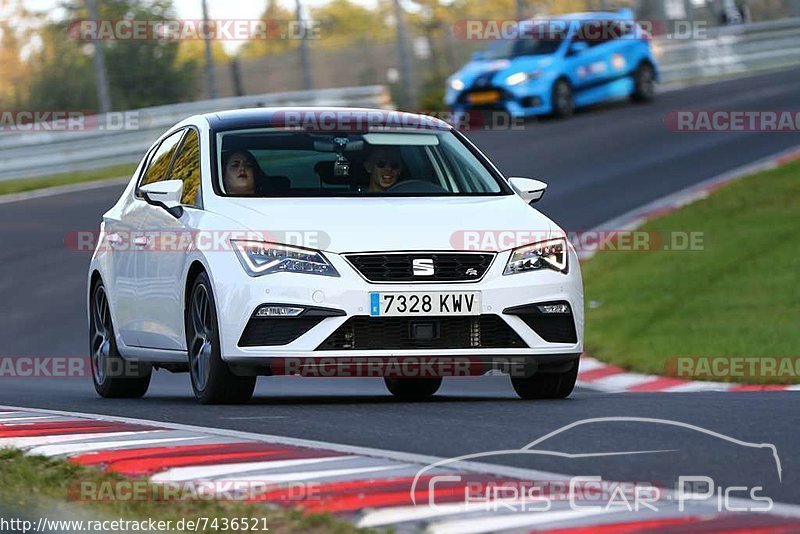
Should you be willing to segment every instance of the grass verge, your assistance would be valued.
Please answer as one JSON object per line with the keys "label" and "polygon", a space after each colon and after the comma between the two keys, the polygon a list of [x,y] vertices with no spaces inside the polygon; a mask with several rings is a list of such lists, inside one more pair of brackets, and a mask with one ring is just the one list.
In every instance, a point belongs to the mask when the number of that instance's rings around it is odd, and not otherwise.
{"label": "grass verge", "polygon": [[69,172],[26,179],[17,179],[4,181],[0,181],[0,195],[25,192],[49,187],[117,178],[122,177],[131,176],[138,164],[124,164],[93,170]]}
{"label": "grass verge", "polygon": [[[79,499],[79,484],[89,483],[108,488],[116,482],[130,480],[119,475],[58,460],[37,456],[26,456],[18,450],[0,449],[0,509],[8,509],[28,518],[42,516],[51,519],[92,521],[141,520],[172,521],[173,532],[180,519],[209,518],[206,529],[200,528],[195,532],[217,533],[225,530],[239,532],[263,532],[266,527],[270,532],[287,533],[299,532],[316,534],[331,533],[345,534],[368,531],[358,529],[349,523],[326,514],[305,514],[296,510],[230,501],[192,501],[116,500],[91,501]],[[231,526],[228,530],[220,527],[222,518],[260,518],[256,529],[249,530]],[[214,518],[218,518],[217,528],[212,528]]]}
{"label": "grass verge", "polygon": [[[653,242],[669,243],[673,233],[702,232],[701,250],[656,250],[645,252],[600,251],[583,266],[587,307],[586,350],[601,360],[640,372],[663,374],[669,357],[800,357],[800,330],[797,326],[800,304],[800,163],[792,163],[780,168],[760,173],[725,186],[708,197],[666,216],[648,222],[640,230],[647,232]],[[798,383],[797,375],[778,377],[736,377],[716,376],[718,380],[769,383]]]}

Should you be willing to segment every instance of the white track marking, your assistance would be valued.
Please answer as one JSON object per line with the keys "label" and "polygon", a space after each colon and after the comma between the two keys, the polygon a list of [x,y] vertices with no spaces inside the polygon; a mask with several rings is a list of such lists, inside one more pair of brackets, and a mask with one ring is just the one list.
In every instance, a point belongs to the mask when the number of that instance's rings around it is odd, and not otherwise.
{"label": "white track marking", "polygon": [[105,432],[103,433],[71,434],[61,435],[26,437],[0,438],[0,447],[11,447],[23,449],[34,446],[92,439],[106,439],[110,437],[122,436],[139,435],[144,432],[115,432],[113,433]]}
{"label": "white track marking", "polygon": [[153,482],[176,482],[200,479],[210,479],[238,473],[242,473],[309,465],[340,460],[351,460],[359,457],[353,456],[335,456],[331,457],[251,462],[185,467],[179,467],[166,470],[151,477]]}
{"label": "white track marking", "polygon": [[61,419],[59,416],[32,416],[30,417],[1,418],[0,419],[0,423],[5,428],[7,423],[14,423],[18,421],[34,421],[49,420],[51,421]]}
{"label": "white track marking", "polygon": [[426,506],[400,506],[369,511],[360,518],[357,524],[358,528],[371,528],[412,521],[419,521],[452,515],[479,512],[490,513],[495,510],[488,509],[489,506],[498,507],[498,511],[502,511],[502,506],[522,506],[523,501],[541,505],[543,501],[531,499],[495,499],[487,502],[469,502],[438,504]]}
{"label": "white track marking", "polygon": [[4,204],[67,194],[71,193],[124,185],[130,181],[131,177],[121,178],[104,179],[52,187],[18,193],[0,195],[0,204]]}
{"label": "white track marking", "polygon": [[606,364],[597,360],[593,358],[587,357],[582,357],[580,361],[579,368],[579,374],[590,371],[600,368],[606,367]]}
{"label": "white track marking", "polygon": [[[29,450],[27,454],[36,455],[51,456],[81,454],[95,452],[103,450],[145,445],[158,445],[202,439],[202,436],[192,436],[188,437],[158,438],[146,439],[115,441],[69,444],[48,445],[38,446]],[[158,431],[160,434],[164,431]]]}
{"label": "white track marking", "polygon": [[523,527],[537,526],[560,521],[571,520],[609,513],[602,511],[570,510],[565,511],[543,512],[505,515],[482,518],[472,518],[434,523],[427,528],[431,534],[479,534]]}
{"label": "white track marking", "polygon": [[601,378],[592,381],[592,385],[606,390],[615,391],[624,391],[634,386],[654,380],[652,376],[632,373],[620,373],[622,374],[611,375]]}
{"label": "white track marking", "polygon": [[674,393],[685,392],[711,392],[715,391],[722,392],[729,390],[736,385],[729,383],[699,382],[687,382],[687,383],[666,388],[661,391]]}
{"label": "white track marking", "polygon": [[215,479],[216,482],[264,482],[268,484],[273,484],[295,482],[310,480],[319,480],[327,478],[342,477],[353,475],[406,468],[410,466],[406,465],[394,465],[383,465],[379,466],[346,468],[288,473],[255,475],[242,477],[230,477]]}

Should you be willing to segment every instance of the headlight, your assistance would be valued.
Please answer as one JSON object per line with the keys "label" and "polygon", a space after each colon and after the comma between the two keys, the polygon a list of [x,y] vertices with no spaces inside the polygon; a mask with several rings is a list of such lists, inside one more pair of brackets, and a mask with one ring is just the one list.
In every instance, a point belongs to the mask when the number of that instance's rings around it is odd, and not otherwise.
{"label": "headlight", "polygon": [[339,277],[340,275],[320,251],[299,248],[286,245],[255,241],[230,240],[240,262],[249,275],[253,277],[282,272],[290,272]]}
{"label": "headlight", "polygon": [[513,250],[503,275],[546,269],[550,269],[561,272],[566,272],[568,265],[568,251],[566,239],[558,238],[521,247]]}
{"label": "headlight", "polygon": [[518,72],[511,75],[507,77],[505,81],[507,85],[514,86],[518,85],[527,81],[536,79],[542,76],[543,72],[539,70],[528,73],[522,72]]}
{"label": "headlight", "polygon": [[451,89],[458,91],[464,90],[465,86],[464,82],[459,79],[452,79],[449,84]]}

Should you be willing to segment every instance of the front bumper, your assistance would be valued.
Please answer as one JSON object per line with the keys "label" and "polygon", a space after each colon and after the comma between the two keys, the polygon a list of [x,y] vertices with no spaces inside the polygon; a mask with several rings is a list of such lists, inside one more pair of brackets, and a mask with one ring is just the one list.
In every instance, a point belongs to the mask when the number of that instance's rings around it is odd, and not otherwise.
{"label": "front bumper", "polygon": [[548,80],[538,79],[512,87],[494,87],[488,89],[500,91],[501,99],[495,102],[482,105],[470,104],[468,95],[476,89],[469,89],[462,91],[455,91],[448,88],[445,98],[446,105],[456,112],[481,111],[503,111],[514,117],[523,117],[552,114],[552,82]]}
{"label": "front bumper", "polygon": [[[511,253],[505,252],[498,254],[481,281],[473,283],[368,283],[341,255],[325,253],[342,277],[330,277],[290,273],[282,273],[253,278],[247,275],[232,253],[217,257],[211,271],[218,309],[222,358],[230,363],[252,365],[278,358],[330,358],[437,356],[501,358],[519,356],[551,361],[574,358],[582,352],[584,323],[583,290],[578,259],[570,246],[570,266],[567,275],[548,270],[504,276],[503,271]],[[401,292],[405,291],[481,291],[482,316],[493,316],[511,329],[524,342],[511,348],[406,348],[357,350],[320,347],[351,318],[369,317],[371,292]],[[341,315],[333,314],[312,320],[302,334],[285,344],[262,346],[242,346],[242,339],[255,310],[263,305],[277,303],[338,311]],[[549,343],[519,316],[503,311],[512,308],[546,302],[567,302],[572,310],[576,339],[574,343]],[[296,319],[286,318],[279,321],[292,321]]]}

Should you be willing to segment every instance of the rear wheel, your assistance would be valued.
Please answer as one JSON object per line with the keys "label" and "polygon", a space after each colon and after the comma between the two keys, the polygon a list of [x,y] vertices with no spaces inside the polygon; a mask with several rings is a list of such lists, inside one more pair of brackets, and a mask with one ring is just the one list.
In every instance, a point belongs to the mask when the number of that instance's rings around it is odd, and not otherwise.
{"label": "rear wheel", "polygon": [[566,118],[572,116],[575,110],[574,99],[572,87],[566,79],[561,78],[555,82],[552,92],[552,101],[553,115],[558,118]]}
{"label": "rear wheel", "polygon": [[196,399],[203,404],[244,403],[252,398],[256,382],[256,376],[235,376],[221,357],[217,315],[214,297],[209,278],[203,271],[197,277],[192,286],[185,314],[186,333],[191,382]]}
{"label": "rear wheel", "polygon": [[517,394],[523,399],[529,400],[538,399],[562,399],[568,397],[572,392],[576,383],[579,365],[577,360],[572,363],[571,367],[567,370],[555,372],[539,372],[530,377],[512,377],[512,385]]}
{"label": "rear wheel", "polygon": [[107,295],[102,281],[98,281],[92,288],[90,304],[90,355],[93,383],[98,394],[105,398],[140,398],[147,392],[151,378],[152,368],[149,364],[133,361],[125,361],[118,352]]}
{"label": "rear wheel", "polygon": [[650,63],[641,63],[634,74],[634,91],[632,95],[632,100],[639,102],[651,102],[655,97],[655,69]]}
{"label": "rear wheel", "polygon": [[385,378],[385,383],[388,390],[396,397],[406,400],[420,400],[428,398],[434,395],[438,390],[442,383],[442,377],[437,378]]}

